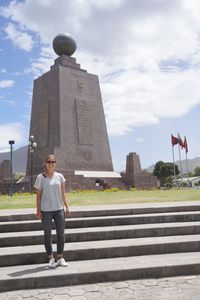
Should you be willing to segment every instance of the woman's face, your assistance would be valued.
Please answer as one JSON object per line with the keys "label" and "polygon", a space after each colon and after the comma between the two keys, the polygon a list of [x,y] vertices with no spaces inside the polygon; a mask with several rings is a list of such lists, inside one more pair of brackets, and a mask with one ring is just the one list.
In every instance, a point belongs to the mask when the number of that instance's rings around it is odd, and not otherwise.
{"label": "woman's face", "polygon": [[56,161],[54,156],[49,156],[45,162],[46,168],[48,170],[54,170],[56,165]]}

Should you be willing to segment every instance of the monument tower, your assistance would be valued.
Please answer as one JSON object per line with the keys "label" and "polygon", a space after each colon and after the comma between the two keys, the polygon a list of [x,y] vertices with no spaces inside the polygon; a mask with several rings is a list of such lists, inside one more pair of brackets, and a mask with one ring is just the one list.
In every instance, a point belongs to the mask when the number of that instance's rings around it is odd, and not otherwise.
{"label": "monument tower", "polygon": [[[30,134],[34,136],[34,140],[38,143],[34,153],[33,175],[36,175],[42,171],[44,158],[50,153],[56,154],[57,160],[57,170],[64,173],[75,174],[75,171],[106,171],[112,173],[113,167],[110,150],[99,83],[98,76],[93,74],[89,74],[86,70],[81,69],[80,64],[76,63],[76,59],[70,56],[76,51],[76,43],[68,34],[58,34],[53,41],[53,46],[54,50],[58,56],[50,70],[38,78],[34,80],[31,117]],[[30,174],[29,166],[30,158],[30,153],[28,153],[27,175]]]}

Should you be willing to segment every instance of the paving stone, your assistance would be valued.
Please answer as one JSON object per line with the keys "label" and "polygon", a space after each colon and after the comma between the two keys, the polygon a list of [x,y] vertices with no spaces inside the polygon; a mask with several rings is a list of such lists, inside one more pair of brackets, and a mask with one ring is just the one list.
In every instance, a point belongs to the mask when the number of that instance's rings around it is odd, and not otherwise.
{"label": "paving stone", "polygon": [[147,286],[153,286],[157,285],[157,284],[156,280],[145,280],[141,282],[142,285]]}
{"label": "paving stone", "polygon": [[86,300],[88,299],[84,296],[74,296],[69,299],[71,300]]}
{"label": "paving stone", "polygon": [[84,294],[85,292],[83,289],[79,288],[80,289],[76,288],[78,289],[73,289],[69,290],[68,294],[71,296],[80,296]]}
{"label": "paving stone", "polygon": [[115,288],[111,285],[109,286],[107,286],[102,289],[101,290],[104,295],[111,295],[115,292]]}
{"label": "paving stone", "polygon": [[23,299],[22,296],[18,295],[14,296],[13,294],[13,296],[9,296],[5,299],[8,300],[19,300]]}
{"label": "paving stone", "polygon": [[52,291],[53,294],[56,295],[67,295],[69,291],[69,287],[64,288],[60,287],[62,288],[57,288],[53,290]]}
{"label": "paving stone", "polygon": [[181,289],[180,289],[176,287],[165,287],[167,288],[163,288],[163,292],[168,293],[170,295],[171,294],[178,293],[182,292]]}
{"label": "paving stone", "polygon": [[[27,300],[34,300],[38,299],[37,296],[33,296],[31,297],[25,298]],[[23,299],[24,299],[24,298],[23,298]]]}
{"label": "paving stone", "polygon": [[84,295],[84,297],[88,300],[92,300],[107,299],[107,300],[110,298],[106,297],[106,298],[101,294],[103,293],[97,292],[86,292]]}
{"label": "paving stone", "polygon": [[41,294],[46,293],[44,294],[49,293],[53,293],[54,289],[55,288],[41,288],[43,289],[39,289],[37,290],[38,294]]}
{"label": "paving stone", "polygon": [[134,292],[134,291],[128,288],[123,288],[116,291],[121,295],[124,294],[133,294]]}
{"label": "paving stone", "polygon": [[92,285],[87,284],[89,285],[84,285],[83,288],[85,291],[90,292],[96,292],[100,290],[100,288],[98,284],[90,284]]}
{"label": "paving stone", "polygon": [[37,299],[53,299],[54,295],[53,293],[41,293],[37,295]]}
{"label": "paving stone", "polygon": [[132,297],[134,296],[131,294],[123,294],[119,296],[119,298],[120,300],[131,299],[137,299]]}
{"label": "paving stone", "polygon": [[62,299],[66,300],[70,300],[73,298],[65,294],[61,295],[62,294],[59,295],[55,295],[53,298],[53,300],[62,300]]}
{"label": "paving stone", "polygon": [[122,289],[127,287],[130,285],[126,282],[122,282],[124,281],[120,282],[112,283],[112,286],[117,289]]}
{"label": "paving stone", "polygon": [[189,289],[183,289],[185,290],[181,292],[183,292],[185,296],[190,296],[199,294],[199,300],[200,298],[200,292],[191,287],[187,288]]}
{"label": "paving stone", "polygon": [[189,288],[189,284],[186,282],[184,283],[178,283],[176,284],[176,288],[181,289],[181,290],[188,289]]}
{"label": "paving stone", "polygon": [[174,287],[176,284],[175,283],[171,281],[172,282],[168,281],[161,281],[163,282],[159,282],[158,285],[161,287],[167,287],[165,288],[170,287]]}
{"label": "paving stone", "polygon": [[200,285],[200,278],[191,278],[190,280],[190,278],[186,280],[187,283],[193,285]]}
{"label": "paving stone", "polygon": [[108,285],[108,288],[111,284],[111,282],[102,282],[97,284],[99,285],[97,286],[102,287],[107,287]]}
{"label": "paving stone", "polygon": [[37,290],[27,290],[23,291],[22,295],[23,299],[26,299],[27,300],[27,298],[35,297],[38,293]]}
{"label": "paving stone", "polygon": [[137,283],[135,284],[133,280],[133,283],[130,285],[129,286],[130,289],[135,290],[140,290],[144,289],[144,285],[139,283]]}

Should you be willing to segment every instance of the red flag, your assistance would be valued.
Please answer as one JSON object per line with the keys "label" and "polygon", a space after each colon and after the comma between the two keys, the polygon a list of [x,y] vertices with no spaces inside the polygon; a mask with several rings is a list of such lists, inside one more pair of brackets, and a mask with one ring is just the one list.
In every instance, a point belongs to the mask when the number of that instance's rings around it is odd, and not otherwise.
{"label": "red flag", "polygon": [[178,141],[179,145],[183,148],[183,142],[178,132]]}
{"label": "red flag", "polygon": [[182,148],[185,148],[186,154],[188,151],[188,146],[186,137],[184,135],[184,141],[182,145]]}
{"label": "red flag", "polygon": [[178,138],[173,136],[171,133],[171,141],[173,147],[175,145],[178,144]]}

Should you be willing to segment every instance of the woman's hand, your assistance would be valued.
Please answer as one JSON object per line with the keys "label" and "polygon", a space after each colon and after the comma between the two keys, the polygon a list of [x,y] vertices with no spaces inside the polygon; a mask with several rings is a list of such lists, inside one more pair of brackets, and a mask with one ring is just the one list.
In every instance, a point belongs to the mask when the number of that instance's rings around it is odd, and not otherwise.
{"label": "woman's hand", "polygon": [[66,217],[70,217],[71,214],[68,207],[66,207],[65,210],[65,215]]}
{"label": "woman's hand", "polygon": [[41,211],[37,211],[36,216],[37,219],[41,220],[42,219],[42,215]]}

